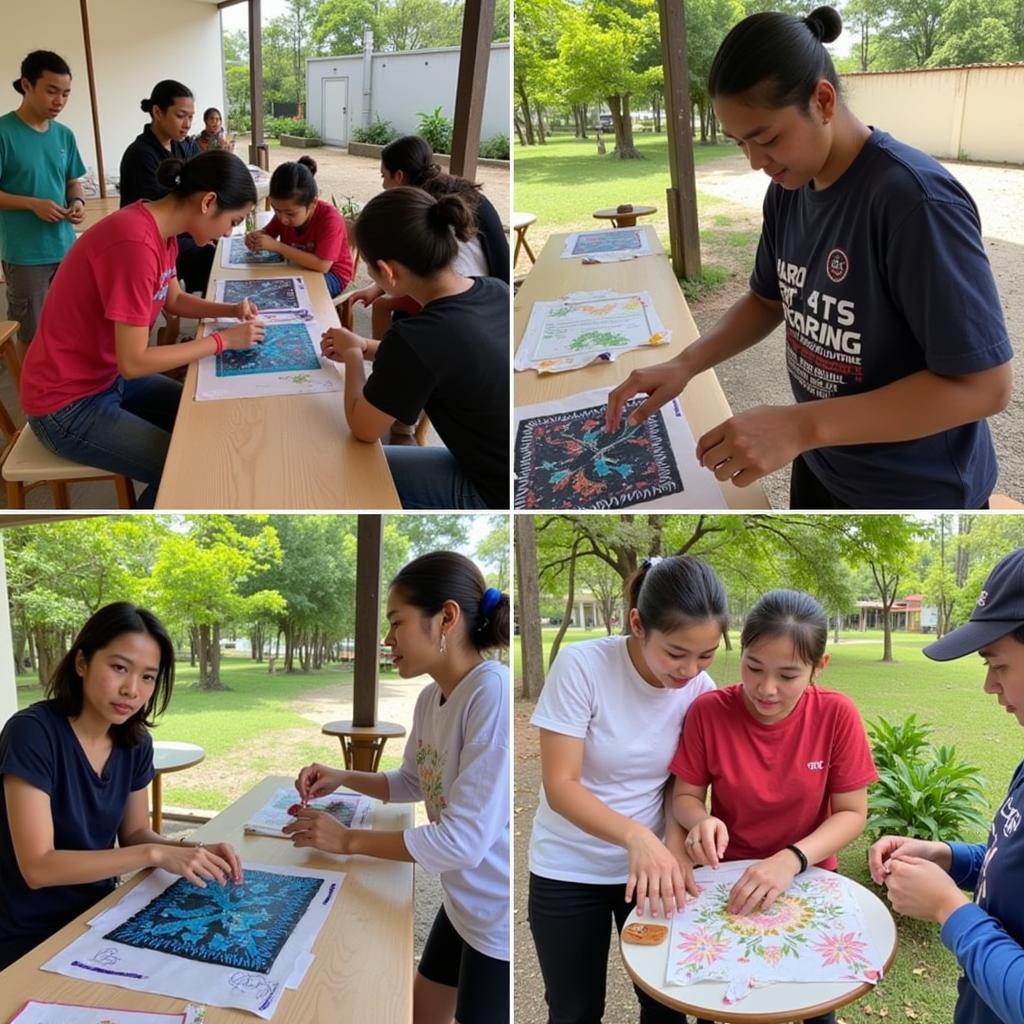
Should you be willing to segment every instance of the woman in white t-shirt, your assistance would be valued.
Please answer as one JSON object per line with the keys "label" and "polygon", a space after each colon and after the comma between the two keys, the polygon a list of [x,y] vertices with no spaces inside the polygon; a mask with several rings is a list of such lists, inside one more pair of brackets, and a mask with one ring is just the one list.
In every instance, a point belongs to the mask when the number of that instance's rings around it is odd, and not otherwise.
{"label": "woman in white t-shirt", "polygon": [[419,695],[401,769],[385,772],[344,771],[316,764],[302,768],[295,785],[303,803],[343,786],[387,802],[424,801],[429,824],[401,831],[349,830],[330,815],[300,805],[289,809],[296,819],[285,828],[296,846],[411,862],[440,875],[444,897],[422,955],[414,985],[414,1017],[418,1024],[509,1024],[509,819],[510,815],[509,684],[508,666],[484,658],[483,653],[509,644],[509,596],[487,585],[477,565],[460,554],[434,551],[407,564],[392,581],[387,604],[389,628],[385,640],[401,678],[429,675],[434,679]]}
{"label": "woman in white t-shirt", "polygon": [[[543,781],[530,844],[529,920],[544,980],[551,1024],[596,1024],[604,1013],[606,973],[612,921],[620,931],[635,899],[640,911],[667,917],[696,889],[682,831],[665,811],[668,770],[687,710],[697,697],[716,688],[706,671],[729,624],[723,584],[711,568],[689,555],[647,560],[627,585],[629,634],[576,643],[562,649],[551,668],[531,722],[539,727]],[[661,1005],[637,988],[642,1024],[680,1024],[686,1017]]]}

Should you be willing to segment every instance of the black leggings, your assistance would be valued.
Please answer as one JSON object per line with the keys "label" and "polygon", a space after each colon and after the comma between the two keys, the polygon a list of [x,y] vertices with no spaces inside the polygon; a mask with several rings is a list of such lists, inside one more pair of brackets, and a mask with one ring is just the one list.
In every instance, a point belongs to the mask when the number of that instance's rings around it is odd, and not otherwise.
{"label": "black leggings", "polygon": [[[545,997],[548,1007],[548,1024],[600,1024],[605,1010],[606,977],[612,922],[619,932],[634,905],[624,900],[624,884],[591,884],[551,880],[530,873],[528,907],[529,921],[545,985]],[[640,1024],[687,1024],[686,1016],[665,1006],[634,986],[640,1005]]]}
{"label": "black leggings", "polygon": [[430,981],[457,989],[456,1021],[460,1024],[508,1024],[510,1017],[509,961],[493,958],[474,949],[463,940],[452,925],[442,905],[437,914],[418,966],[418,972]]}

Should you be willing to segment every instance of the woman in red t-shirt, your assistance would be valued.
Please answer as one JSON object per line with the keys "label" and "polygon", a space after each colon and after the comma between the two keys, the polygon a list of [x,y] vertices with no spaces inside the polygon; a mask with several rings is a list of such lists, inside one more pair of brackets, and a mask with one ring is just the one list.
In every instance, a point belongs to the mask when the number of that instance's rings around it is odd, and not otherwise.
{"label": "woman in red t-shirt", "polygon": [[[186,231],[201,245],[230,234],[254,206],[257,196],[246,164],[226,151],[209,151],[187,162],[170,158],[159,165],[158,180],[170,192],[156,202],[137,201],[104,218],[77,241],[63,261],[49,290],[38,329],[21,370],[20,404],[38,440],[55,453],[73,461],[137,479],[149,485],[137,501],[141,508],[154,504],[183,385],[163,373],[228,349],[245,349],[262,340],[265,330],[248,298],[236,304],[216,303],[182,292],[176,276],[177,236]],[[176,345],[149,347],[150,331],[162,309],[171,315],[193,318],[239,318],[239,326]]]}
{"label": "woman in red t-shirt", "polygon": [[297,266],[324,274],[326,284],[332,299],[340,294],[353,278],[353,261],[343,217],[333,205],[318,198],[318,188],[315,179],[317,164],[310,156],[303,156],[296,162],[287,162],[278,166],[272,175],[269,188],[269,201],[276,214],[262,230],[246,234],[246,246],[253,251],[265,250],[278,253]]}
{"label": "woman in red t-shirt", "polygon": [[[741,636],[741,683],[700,696],[689,711],[670,771],[676,776],[673,795],[674,816],[687,832],[686,845],[693,862],[717,868],[723,860],[755,859],[731,889],[728,911],[739,915],[770,907],[809,864],[835,870],[837,852],[862,835],[867,820],[867,786],[878,778],[859,713],[850,697],[815,685],[830,659],[825,652],[828,627],[825,611],[815,599],[798,591],[776,590],[763,596],[747,616]],[[834,1021],[832,1013],[813,1018],[815,1024]],[[711,814],[704,804],[710,786]]]}

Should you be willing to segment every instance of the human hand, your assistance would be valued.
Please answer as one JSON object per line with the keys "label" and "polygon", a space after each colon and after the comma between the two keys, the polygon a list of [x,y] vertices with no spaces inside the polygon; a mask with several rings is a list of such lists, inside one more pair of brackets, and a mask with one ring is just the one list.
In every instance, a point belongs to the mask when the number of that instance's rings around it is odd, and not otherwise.
{"label": "human hand", "polygon": [[56,223],[69,217],[69,209],[51,200],[42,198],[33,200],[30,207],[33,213],[41,220],[48,223]]}
{"label": "human hand", "polygon": [[[206,888],[208,880],[224,886],[228,880],[241,881],[242,875],[241,865],[232,848],[227,844],[216,844],[212,846],[191,846],[154,843],[154,862],[156,866],[187,879],[199,888]],[[223,856],[225,851],[230,851],[230,857]]]}
{"label": "human hand", "polygon": [[937,923],[941,926],[953,911],[970,901],[941,866],[923,858],[906,855],[891,858],[888,863],[889,872],[885,879],[889,902],[896,911],[906,916]]}
{"label": "human hand", "polygon": [[239,350],[248,349],[263,341],[265,336],[265,324],[257,320],[248,320],[236,326],[220,332],[223,340],[225,350]]}
{"label": "human hand", "polygon": [[679,395],[689,383],[692,375],[688,367],[677,358],[662,363],[637,369],[631,372],[624,382],[609,393],[606,417],[606,431],[611,434],[617,433],[621,426],[622,414],[626,403],[637,394],[645,394],[649,396],[631,415],[628,422],[634,426]]}
{"label": "human hand", "polygon": [[248,249],[252,251],[257,251],[264,250],[273,252],[280,248],[278,240],[274,238],[264,231],[260,230],[256,230],[246,234],[245,239],[245,243]]}
{"label": "human hand", "polygon": [[238,320],[247,321],[257,318],[258,314],[258,310],[256,305],[250,298],[245,298],[234,305],[233,314]]}
{"label": "human hand", "polygon": [[688,854],[695,864],[705,864],[717,869],[729,842],[729,835],[725,823],[719,818],[708,816],[690,829],[685,841]]}
{"label": "human hand", "polygon": [[288,809],[294,820],[285,826],[282,831],[291,838],[295,847],[311,847],[327,852],[342,854],[348,853],[348,839],[350,830],[329,813],[294,805]]}
{"label": "human hand", "polygon": [[295,782],[295,786],[303,805],[312,799],[323,796],[335,791],[342,783],[342,772],[319,763],[314,763],[301,769]]}
{"label": "human hand", "polygon": [[885,835],[875,842],[868,851],[868,860],[870,873],[876,884],[883,885],[890,870],[890,858],[906,856],[920,858],[935,862],[941,854],[948,851],[949,847],[944,843],[924,840],[901,836]]}
{"label": "human hand", "polygon": [[749,866],[734,885],[729,895],[727,910],[730,914],[746,915],[760,909],[768,909],[799,873],[800,864],[790,851],[783,850],[770,857]]}
{"label": "human hand", "polygon": [[[629,859],[629,872],[624,897],[628,903],[635,897],[638,916],[644,916],[646,903],[651,915],[657,918],[660,909],[665,918],[671,917],[674,911],[684,907],[688,885],[684,872],[678,860],[649,828],[637,828],[627,839],[626,847]],[[690,891],[694,895],[698,894],[691,870],[689,878]]]}
{"label": "human hand", "polygon": [[738,486],[745,486],[790,463],[810,446],[804,436],[799,407],[760,406],[734,416],[704,434],[698,441],[696,453],[699,463],[712,470],[719,481],[731,480]]}
{"label": "human hand", "polygon": [[378,298],[385,294],[383,290],[375,285],[370,285],[349,294],[349,301],[353,303],[360,302],[365,306],[369,306]]}
{"label": "human hand", "polygon": [[357,350],[365,356],[366,344],[364,340],[353,332],[344,328],[333,328],[325,331],[321,338],[321,351],[323,356],[333,361],[341,362],[348,351]]}
{"label": "human hand", "polygon": [[78,201],[72,200],[68,208],[67,220],[71,223],[76,225],[83,222],[85,214],[85,206],[84,201]]}

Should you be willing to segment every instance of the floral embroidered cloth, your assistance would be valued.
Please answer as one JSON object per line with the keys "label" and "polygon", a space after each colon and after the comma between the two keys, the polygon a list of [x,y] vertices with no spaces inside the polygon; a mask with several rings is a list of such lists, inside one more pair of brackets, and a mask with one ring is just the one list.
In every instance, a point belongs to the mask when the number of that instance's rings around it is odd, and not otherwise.
{"label": "floral embroidered cloth", "polygon": [[814,868],[798,878],[768,909],[742,916],[726,912],[729,892],[744,870],[723,865],[710,881],[701,881],[701,894],[673,917],[666,984],[686,985],[704,981],[730,982],[723,999],[726,1005],[740,1001],[752,988],[775,983],[860,981],[875,983],[882,977],[883,959],[870,936],[861,909],[836,875]]}

